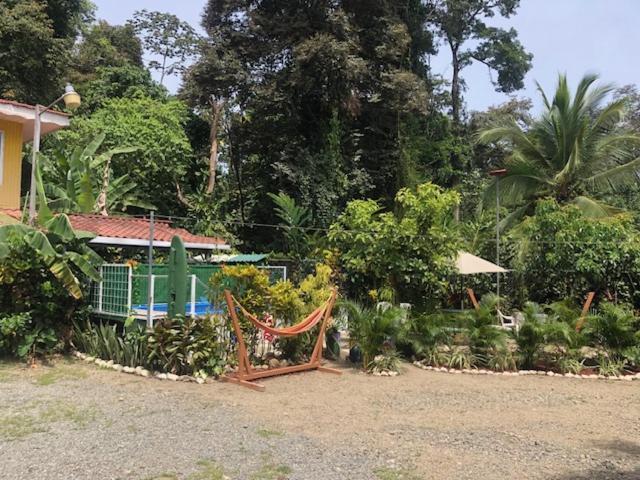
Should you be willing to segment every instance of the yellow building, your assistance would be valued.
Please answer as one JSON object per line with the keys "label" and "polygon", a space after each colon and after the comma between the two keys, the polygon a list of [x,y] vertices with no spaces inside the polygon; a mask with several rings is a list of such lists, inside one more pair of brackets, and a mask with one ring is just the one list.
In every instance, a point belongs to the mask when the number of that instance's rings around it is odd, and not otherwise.
{"label": "yellow building", "polygon": [[[20,209],[22,152],[23,144],[32,141],[35,119],[35,107],[33,106],[7,100],[0,99],[0,209],[14,210]],[[47,134],[68,126],[70,121],[68,115],[53,111],[49,111],[41,115],[41,130],[43,136]]]}

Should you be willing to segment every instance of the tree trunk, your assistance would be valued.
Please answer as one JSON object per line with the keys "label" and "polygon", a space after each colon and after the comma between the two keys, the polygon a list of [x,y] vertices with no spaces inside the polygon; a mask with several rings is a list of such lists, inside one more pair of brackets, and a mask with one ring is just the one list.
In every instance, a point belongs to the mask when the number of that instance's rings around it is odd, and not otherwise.
{"label": "tree trunk", "polygon": [[104,216],[108,216],[107,201],[107,193],[110,181],[110,157],[106,162],[103,172],[102,184],[100,192],[98,197],[96,201],[95,209],[100,215]]}
{"label": "tree trunk", "polygon": [[453,72],[451,84],[452,117],[453,117],[454,126],[458,128],[460,124],[460,64],[458,56],[458,47],[451,45],[452,59],[452,64]]}
{"label": "tree trunk", "polygon": [[238,188],[240,212],[242,223],[246,223],[245,215],[244,192],[243,194],[241,171],[240,159],[237,154],[236,150],[234,148],[235,140],[232,128],[228,128],[229,148],[229,154],[230,162],[231,166],[235,173]]}
{"label": "tree trunk", "polygon": [[[460,63],[458,53],[459,45],[453,42],[449,38],[449,43],[451,50],[453,71],[451,85],[451,91],[452,113],[454,132],[458,135],[460,131],[460,106],[461,102],[460,93]],[[454,219],[455,223],[460,223],[460,205],[456,204],[454,208]],[[454,165],[458,162],[457,155],[454,152],[452,160]],[[452,187],[456,187],[458,183],[458,179],[454,176],[452,184]]]}
{"label": "tree trunk", "polygon": [[218,151],[218,139],[217,139],[220,120],[224,104],[224,100],[218,100],[212,95],[210,99],[211,113],[210,144],[211,142],[209,161],[209,179],[206,193],[209,195],[213,194],[215,187]]}

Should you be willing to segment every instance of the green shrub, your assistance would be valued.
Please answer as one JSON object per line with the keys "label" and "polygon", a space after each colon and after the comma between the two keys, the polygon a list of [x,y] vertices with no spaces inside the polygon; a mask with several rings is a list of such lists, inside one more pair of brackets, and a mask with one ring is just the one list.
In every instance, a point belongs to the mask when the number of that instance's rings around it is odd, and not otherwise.
{"label": "green shrub", "polygon": [[402,323],[405,317],[405,312],[401,309],[392,307],[387,309],[371,308],[366,308],[355,302],[342,302],[340,307],[346,313],[350,338],[360,346],[363,356],[363,364],[364,368],[378,355],[383,355],[395,350],[395,343],[401,330]]}
{"label": "green shrub", "polygon": [[621,351],[621,356],[629,367],[637,370],[640,369],[640,345],[638,346],[630,347],[625,349]]}
{"label": "green shrub", "polygon": [[552,199],[538,201],[534,215],[525,220],[514,235],[519,243],[520,250],[515,266],[523,275],[523,283],[531,299],[541,302],[551,302],[565,299],[582,300],[587,292],[609,290],[619,298],[632,302],[637,306],[640,300],[636,286],[640,275],[640,238],[634,226],[632,216],[625,215],[603,218],[588,218],[575,206],[561,206]]}
{"label": "green shrub", "polygon": [[93,261],[95,254],[86,247],[76,233],[68,229],[62,218],[56,217],[48,224],[50,228],[46,236],[38,230],[20,226],[13,229],[5,226],[0,233],[0,320],[4,333],[0,333],[0,354],[12,356],[23,359],[62,350],[71,333],[73,318],[83,318],[88,312],[81,300],[76,299],[81,289],[87,289],[87,279],[78,265],[82,265],[85,270],[92,270],[87,260]]}
{"label": "green shrub", "polygon": [[128,318],[125,322],[121,333],[117,324],[95,324],[89,321],[81,326],[78,323],[74,324],[72,343],[77,350],[92,356],[106,360],[111,360],[124,366],[134,367],[147,365],[147,337],[144,327],[133,318]]}
{"label": "green shrub", "polygon": [[625,364],[624,360],[618,360],[605,357],[600,357],[598,361],[598,368],[599,374],[607,376],[618,376],[623,373]]}
{"label": "green shrub", "polygon": [[399,350],[408,357],[424,358],[439,345],[449,345],[453,342],[451,326],[451,317],[440,313],[410,316],[400,330],[397,343]]}
{"label": "green shrub", "polygon": [[640,325],[631,308],[621,305],[617,305],[610,303],[601,304],[597,314],[588,317],[584,325],[583,333],[588,340],[594,345],[603,347],[614,352],[618,352],[624,349],[638,344],[636,333]]}
{"label": "green shrub", "polygon": [[386,211],[380,203],[374,200],[355,200],[348,203],[344,211],[330,228],[328,237],[331,245],[338,253],[336,257],[342,283],[353,298],[363,299],[363,292],[389,288],[394,292],[394,301],[406,301],[418,306],[438,303],[446,297],[447,282],[443,280],[452,270],[453,262],[460,244],[460,238],[455,223],[448,221],[460,199],[456,192],[445,190],[431,183],[424,183],[413,189],[404,188],[397,192],[394,208]]}
{"label": "green shrub", "polygon": [[486,357],[486,365],[489,369],[497,371],[511,371],[517,369],[517,364],[515,355],[511,351],[506,348],[501,347],[487,352]]}
{"label": "green shrub", "polygon": [[566,356],[559,359],[558,366],[561,373],[565,373],[580,374],[584,367],[584,362],[579,360],[573,356]]}
{"label": "green shrub", "polygon": [[371,361],[367,363],[366,368],[368,372],[380,372],[387,371],[400,372],[400,358],[396,352],[391,350],[384,353],[385,354],[376,355]]}
{"label": "green shrub", "polygon": [[226,358],[226,350],[228,346],[220,337],[220,329],[225,319],[219,316],[212,315],[202,318],[184,317],[168,318],[158,321],[148,336],[148,353],[147,362],[151,367],[166,372],[182,375],[216,376],[222,373]]}
{"label": "green shrub", "polygon": [[0,354],[10,356],[24,357],[18,352],[23,351],[22,345],[30,323],[31,319],[29,312],[28,313],[16,314],[0,317]]}
{"label": "green shrub", "polygon": [[21,359],[22,360],[53,352],[56,348],[60,346],[53,328],[34,322],[29,313],[22,313],[0,317],[0,356],[4,355]]}
{"label": "green shrub", "polygon": [[451,368],[462,369],[469,369],[474,367],[481,363],[481,358],[477,355],[471,352],[469,349],[460,347],[455,347],[449,356],[448,366]]}

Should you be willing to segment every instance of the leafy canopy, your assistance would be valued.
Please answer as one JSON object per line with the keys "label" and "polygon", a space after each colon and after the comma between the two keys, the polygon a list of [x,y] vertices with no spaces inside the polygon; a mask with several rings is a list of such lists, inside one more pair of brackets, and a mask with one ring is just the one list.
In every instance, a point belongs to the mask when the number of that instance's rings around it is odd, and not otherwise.
{"label": "leafy canopy", "polygon": [[148,63],[148,67],[153,70],[158,70],[161,74],[160,84],[162,84],[165,76],[184,73],[187,60],[194,56],[199,38],[194,28],[187,23],[182,21],[175,15],[154,11],[141,10],[135,12],[130,24],[138,35],[142,36],[144,49],[161,60],[152,59]]}
{"label": "leafy canopy", "polygon": [[458,194],[452,191],[446,191],[430,183],[417,186],[416,190],[401,189],[396,196],[395,212],[384,211],[379,203],[373,200],[355,200],[349,203],[344,212],[330,228],[329,239],[333,247],[338,251],[339,265],[344,277],[344,282],[358,292],[382,288],[392,288],[397,300],[422,305],[439,301],[446,285],[445,278],[451,271],[452,263],[457,253],[459,241],[456,230],[450,223],[453,209],[459,200]]}
{"label": "leafy canopy", "polygon": [[137,187],[136,194],[139,199],[156,205],[161,214],[175,213],[179,206],[176,190],[176,181],[184,175],[192,153],[191,146],[183,128],[187,118],[187,109],[183,103],[175,100],[163,102],[146,97],[116,99],[109,101],[89,118],[74,118],[71,129],[57,133],[60,142],[75,145],[83,145],[86,138],[95,138],[102,133],[106,136],[101,148],[107,149],[137,147],[136,152],[122,153],[113,158],[111,166],[115,177],[127,175]]}
{"label": "leafy canopy", "polygon": [[584,217],[577,206],[572,205],[560,206],[553,198],[538,202],[534,215],[528,218],[519,226],[514,234],[519,250],[516,266],[523,276],[522,280],[528,289],[529,299],[540,302],[549,302],[570,298],[582,303],[587,292],[595,291],[602,295],[608,293],[622,299],[635,300],[640,270],[640,241],[630,218],[626,216],[596,219]]}

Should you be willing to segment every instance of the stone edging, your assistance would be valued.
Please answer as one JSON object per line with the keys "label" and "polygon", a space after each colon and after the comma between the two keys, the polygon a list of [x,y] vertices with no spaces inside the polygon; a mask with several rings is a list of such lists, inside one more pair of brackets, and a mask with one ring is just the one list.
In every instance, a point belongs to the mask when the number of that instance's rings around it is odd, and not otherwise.
{"label": "stone edging", "polygon": [[169,373],[152,372],[140,366],[134,368],[114,363],[112,360],[106,361],[99,358],[93,357],[77,351],[74,351],[73,355],[84,362],[97,364],[100,367],[113,370],[117,372],[132,374],[147,378],[154,378],[159,380],[180,381],[201,384],[207,383],[208,380],[198,377],[194,377],[185,375],[181,376]]}
{"label": "stone edging", "polygon": [[483,369],[458,369],[442,367],[436,367],[424,365],[418,361],[414,361],[413,365],[424,370],[446,373],[455,374],[488,375],[501,376],[523,376],[528,375],[541,376],[558,377],[578,379],[591,379],[619,381],[625,381],[629,382],[635,380],[640,381],[640,372],[633,375],[618,376],[590,375],[574,374],[570,373],[562,374],[551,371],[523,370],[499,372]]}

